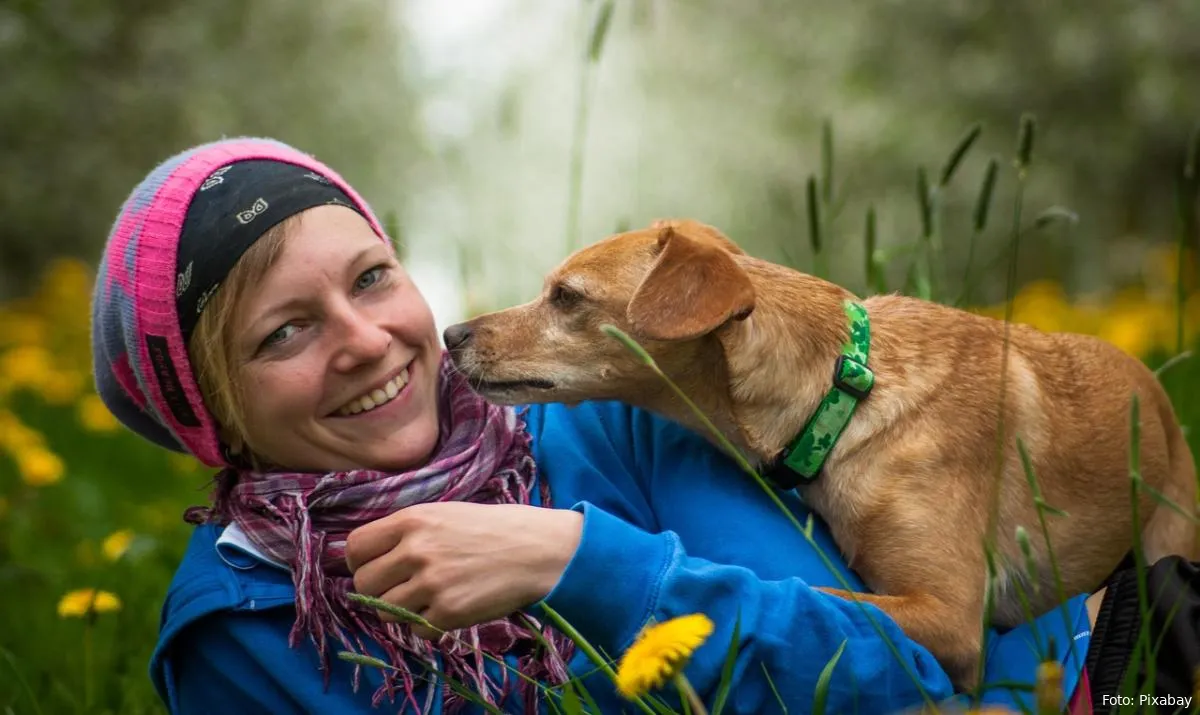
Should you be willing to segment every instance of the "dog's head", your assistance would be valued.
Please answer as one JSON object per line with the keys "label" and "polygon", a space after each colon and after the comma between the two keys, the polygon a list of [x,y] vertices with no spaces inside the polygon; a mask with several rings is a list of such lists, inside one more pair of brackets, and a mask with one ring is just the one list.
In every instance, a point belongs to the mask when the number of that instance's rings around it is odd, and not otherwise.
{"label": "dog's head", "polygon": [[443,337],[454,362],[481,394],[495,403],[575,402],[592,399],[619,399],[636,403],[639,386],[655,390],[663,384],[631,351],[601,329],[606,323],[617,327],[641,344],[672,377],[687,371],[704,347],[705,339],[735,321],[744,319],[755,309],[755,291],[748,276],[737,261],[744,251],[716,229],[692,220],[663,220],[646,228],[611,236],[571,255],[546,277],[541,295],[529,303],[482,315],[446,329]]}

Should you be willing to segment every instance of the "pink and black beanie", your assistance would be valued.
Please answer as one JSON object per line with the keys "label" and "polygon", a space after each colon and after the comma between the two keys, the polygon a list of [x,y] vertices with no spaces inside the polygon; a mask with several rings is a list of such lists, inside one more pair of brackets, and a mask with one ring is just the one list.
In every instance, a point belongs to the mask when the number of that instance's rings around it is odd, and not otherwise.
{"label": "pink and black beanie", "polygon": [[364,200],[336,172],[312,157],[273,139],[241,138],[216,141],[191,148],[164,161],[136,186],[122,207],[108,237],[98,269],[92,308],[93,369],[97,392],[114,415],[128,428],[164,448],[191,454],[210,467],[230,465],[210,411],[204,406],[187,351],[187,342],[203,308],[245,250],[275,224],[307,208],[331,203],[344,205],[362,214],[382,240],[387,240],[385,232]]}

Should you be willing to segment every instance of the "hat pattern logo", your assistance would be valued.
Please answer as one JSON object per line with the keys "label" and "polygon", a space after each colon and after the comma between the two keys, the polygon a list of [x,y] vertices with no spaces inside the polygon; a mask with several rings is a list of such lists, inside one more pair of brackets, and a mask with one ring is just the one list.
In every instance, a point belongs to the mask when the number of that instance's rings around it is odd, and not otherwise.
{"label": "hat pattern logo", "polygon": [[218,282],[205,291],[197,300],[196,309],[196,314],[198,315],[202,313],[207,303],[216,292],[221,282]]}
{"label": "hat pattern logo", "polygon": [[229,165],[218,169],[211,174],[200,187],[199,191],[205,191],[224,182],[224,178],[223,175],[231,169],[233,165]]}
{"label": "hat pattern logo", "polygon": [[269,205],[264,199],[260,197],[254,202],[250,208],[239,212],[236,215],[238,221],[243,225],[248,224],[258,216],[265,212]]}
{"label": "hat pattern logo", "polygon": [[322,184],[329,185],[331,182],[325,177],[315,172],[310,171],[304,174],[305,177],[312,179],[317,182]]}
{"label": "hat pattern logo", "polygon": [[176,285],[176,296],[177,298],[181,297],[188,288],[191,282],[192,274],[193,262],[190,260],[184,271],[180,272],[177,276]]}

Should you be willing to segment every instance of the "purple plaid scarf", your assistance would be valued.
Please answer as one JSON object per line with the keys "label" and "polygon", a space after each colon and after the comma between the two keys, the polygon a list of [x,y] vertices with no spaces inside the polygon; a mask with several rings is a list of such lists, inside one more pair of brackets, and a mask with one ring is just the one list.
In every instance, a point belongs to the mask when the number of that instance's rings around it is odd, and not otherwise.
{"label": "purple plaid scarf", "polygon": [[[236,521],[259,550],[291,567],[295,586],[297,617],[289,639],[292,648],[306,633],[318,650],[328,684],[328,642],[331,636],[346,650],[366,653],[363,634],[380,645],[394,669],[384,670],[385,679],[372,700],[377,705],[386,694],[394,700],[397,680],[402,683],[405,702],[427,713],[437,690],[430,687],[423,709],[414,695],[414,678],[423,678],[428,666],[437,667],[436,654],[442,657],[441,671],[494,706],[510,695],[515,680],[527,712],[537,711],[538,688],[505,668],[499,684],[485,674],[486,653],[498,658],[515,654],[521,674],[551,686],[568,680],[566,666],[574,646],[570,639],[527,615],[556,653],[546,653],[522,620],[515,615],[448,633],[437,646],[412,634],[408,625],[382,622],[373,611],[348,600],[354,584],[344,561],[346,535],[353,529],[409,505],[439,501],[529,504],[536,471],[523,422],[515,410],[489,404],[473,391],[443,353],[439,380],[440,439],[430,462],[409,472],[389,473],[364,470],[339,473],[224,472],[219,477],[212,509],[193,508],[186,518],[192,523]],[[453,714],[468,702],[447,685],[443,692],[445,710]],[[549,493],[543,480],[540,491],[543,505],[550,507]],[[359,686],[360,671],[356,665],[353,687]]]}

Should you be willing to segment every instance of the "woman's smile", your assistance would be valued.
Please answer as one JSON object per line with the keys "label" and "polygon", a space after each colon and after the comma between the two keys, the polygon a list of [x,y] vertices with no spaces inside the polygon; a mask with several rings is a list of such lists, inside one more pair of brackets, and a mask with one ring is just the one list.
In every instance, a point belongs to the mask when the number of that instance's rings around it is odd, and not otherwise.
{"label": "woman's smile", "polygon": [[350,417],[372,412],[384,406],[403,400],[399,400],[404,394],[410,382],[410,362],[389,378],[377,386],[369,389],[359,396],[350,400],[335,412],[335,416],[342,417]]}

